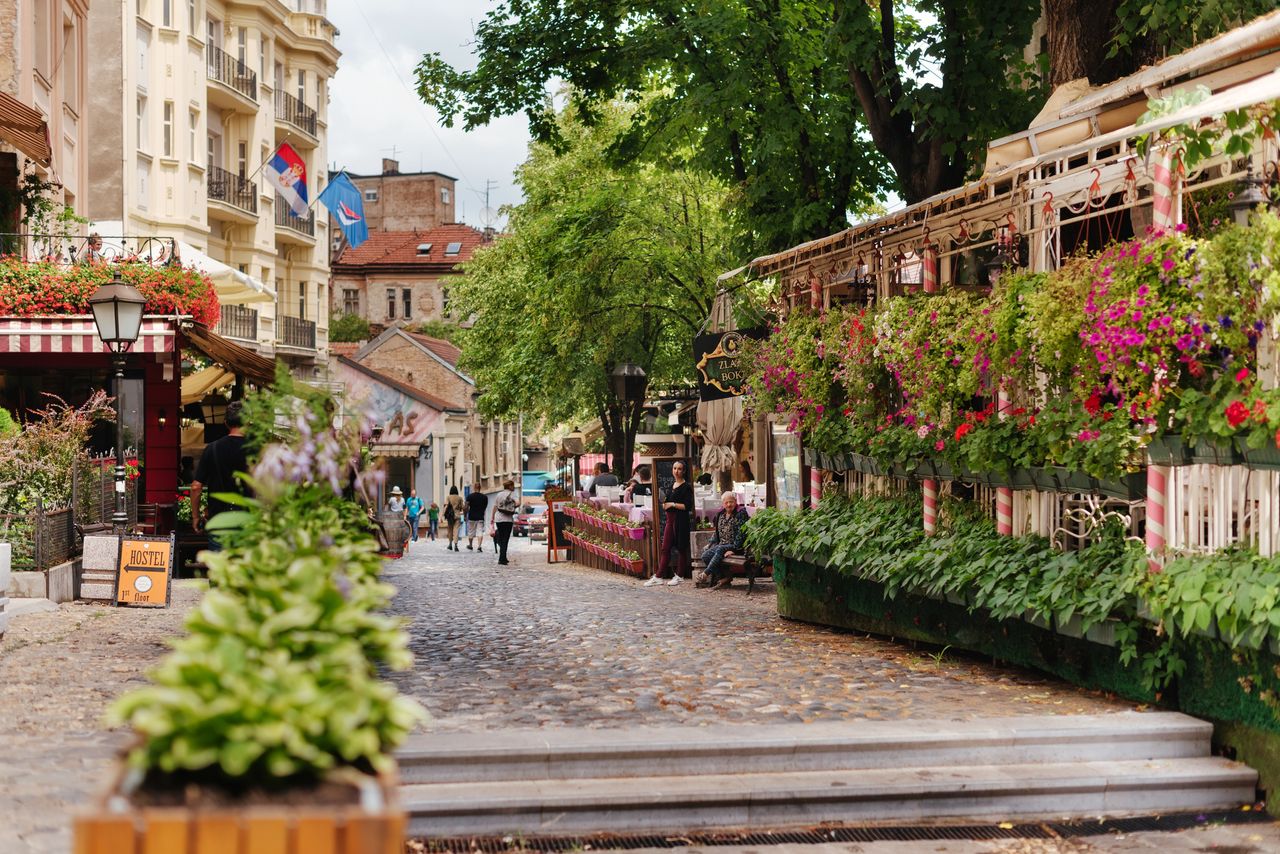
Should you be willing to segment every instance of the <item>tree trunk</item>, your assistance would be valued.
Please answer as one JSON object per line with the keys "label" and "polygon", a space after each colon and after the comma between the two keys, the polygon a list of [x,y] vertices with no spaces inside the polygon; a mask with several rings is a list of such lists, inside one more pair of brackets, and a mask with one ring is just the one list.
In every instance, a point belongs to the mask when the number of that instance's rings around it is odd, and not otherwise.
{"label": "tree trunk", "polygon": [[1055,87],[1075,79],[1086,78],[1094,85],[1106,83],[1134,72],[1159,58],[1157,49],[1147,40],[1129,45],[1127,49],[1112,57],[1108,56],[1115,29],[1119,0],[1044,0],[1044,9],[1050,86]]}

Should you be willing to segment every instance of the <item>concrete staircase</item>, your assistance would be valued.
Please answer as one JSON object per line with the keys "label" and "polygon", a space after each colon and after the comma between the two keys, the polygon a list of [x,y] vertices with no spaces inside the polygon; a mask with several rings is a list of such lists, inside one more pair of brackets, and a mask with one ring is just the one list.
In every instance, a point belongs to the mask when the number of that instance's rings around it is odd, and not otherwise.
{"label": "concrete staircase", "polygon": [[923,821],[951,818],[983,819],[1097,817],[1231,808],[1254,799],[1257,774],[1245,766],[1210,755],[1211,725],[1179,713],[1127,713],[1106,715],[1010,718],[965,721],[854,722],[749,727],[534,731],[416,736],[400,754],[401,792],[413,836],[445,836],[628,834],[813,825],[823,822]]}

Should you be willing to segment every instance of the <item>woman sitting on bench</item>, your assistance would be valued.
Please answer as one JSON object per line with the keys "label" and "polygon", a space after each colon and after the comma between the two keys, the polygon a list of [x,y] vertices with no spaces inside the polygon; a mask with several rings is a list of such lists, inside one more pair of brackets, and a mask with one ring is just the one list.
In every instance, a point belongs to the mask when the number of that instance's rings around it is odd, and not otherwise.
{"label": "woman sitting on bench", "polygon": [[717,587],[728,587],[732,582],[732,575],[726,573],[723,578],[719,577],[723,558],[730,555],[743,553],[745,538],[745,527],[749,517],[745,509],[738,506],[736,496],[733,492],[724,492],[722,496],[722,510],[717,513],[713,520],[713,535],[708,547],[701,556],[710,585]]}

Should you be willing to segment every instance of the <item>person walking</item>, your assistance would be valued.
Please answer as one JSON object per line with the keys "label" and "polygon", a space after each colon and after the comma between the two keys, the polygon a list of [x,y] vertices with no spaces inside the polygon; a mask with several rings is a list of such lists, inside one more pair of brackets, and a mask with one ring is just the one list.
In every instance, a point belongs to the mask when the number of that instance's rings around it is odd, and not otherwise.
{"label": "person walking", "polygon": [[415,488],[411,488],[409,497],[405,503],[405,517],[410,529],[410,538],[413,543],[419,540],[419,520],[423,512],[424,507],[422,501],[417,495]]}
{"label": "person walking", "polygon": [[443,514],[447,529],[448,550],[459,551],[458,546],[461,526],[463,521],[463,513],[464,503],[456,486],[451,486],[450,491],[445,503]]}
{"label": "person walking", "polygon": [[728,587],[732,582],[732,576],[726,575],[720,579],[720,566],[724,557],[743,551],[746,533],[745,528],[749,518],[745,509],[738,506],[735,492],[723,492],[722,497],[722,510],[717,512],[713,520],[713,535],[710,543],[701,556],[709,580],[707,584],[719,587]]}
{"label": "person walking", "polygon": [[[242,402],[237,400],[227,405],[225,419],[228,434],[205,447],[196,468],[190,490],[194,532],[202,532],[207,520],[222,512],[238,509],[214,496],[223,493],[247,494],[247,486],[236,474],[248,471],[243,424]],[[219,537],[211,534],[209,538],[209,551],[219,551],[223,547]],[[207,504],[207,515],[201,512],[201,493],[207,489],[209,493]]]}
{"label": "person walking", "polygon": [[478,541],[475,546],[476,550],[483,551],[483,538],[485,534],[485,523],[488,498],[483,492],[473,491],[466,497],[466,533],[468,540],[468,550],[473,550],[473,541]]}
{"label": "person walking", "polygon": [[508,565],[507,549],[513,528],[515,517],[519,510],[519,501],[514,492],[515,484],[513,480],[507,479],[503,484],[504,491],[496,497],[492,517],[491,535],[498,549],[498,565]]}
{"label": "person walking", "polygon": [[428,520],[428,535],[430,540],[433,541],[437,540],[440,512],[439,505],[433,501],[430,505],[427,512]]}
{"label": "person walking", "polygon": [[694,495],[692,487],[685,479],[685,462],[678,461],[673,464],[672,470],[674,481],[671,489],[663,495],[661,505],[665,518],[659,552],[659,563],[652,577],[645,582],[643,586],[657,586],[667,575],[672,550],[677,553],[677,566],[670,576],[669,586],[679,585],[682,574],[690,567],[690,515],[694,505]]}

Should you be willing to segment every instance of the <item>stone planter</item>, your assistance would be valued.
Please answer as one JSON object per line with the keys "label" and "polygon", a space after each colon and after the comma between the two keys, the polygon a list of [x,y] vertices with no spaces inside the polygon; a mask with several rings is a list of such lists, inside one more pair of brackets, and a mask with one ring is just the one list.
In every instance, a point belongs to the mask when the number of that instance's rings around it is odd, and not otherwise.
{"label": "stone planter", "polygon": [[1060,621],[1055,616],[1054,623],[1055,631],[1059,634],[1071,638],[1080,639],[1084,637],[1083,623],[1081,619],[1078,615],[1073,615],[1068,621]]}
{"label": "stone planter", "polygon": [[9,586],[12,596],[16,598],[46,598],[57,604],[75,601],[79,595],[80,560],[76,559],[45,570],[20,572],[12,574]]}
{"label": "stone planter", "polygon": [[369,778],[359,789],[359,803],[346,806],[318,805],[139,808],[130,803],[131,792],[118,781],[91,813],[75,818],[73,850],[89,852],[216,851],[220,854],[285,854],[289,852],[342,852],[346,854],[382,854],[403,849],[408,817],[400,806],[395,778]]}

